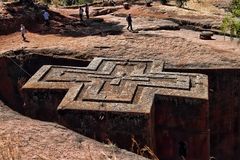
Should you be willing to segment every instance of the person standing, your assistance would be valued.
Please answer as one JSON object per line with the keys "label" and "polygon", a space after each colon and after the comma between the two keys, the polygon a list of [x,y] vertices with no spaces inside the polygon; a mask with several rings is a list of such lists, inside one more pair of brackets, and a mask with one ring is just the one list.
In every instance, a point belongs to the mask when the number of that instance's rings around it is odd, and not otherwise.
{"label": "person standing", "polygon": [[86,18],[89,19],[89,6],[86,2],[85,8]]}
{"label": "person standing", "polygon": [[80,21],[83,21],[83,12],[84,12],[81,6],[79,9],[79,13]]}
{"label": "person standing", "polygon": [[20,32],[21,30],[21,35],[23,39],[23,41],[26,41],[26,36],[25,38],[26,30],[26,29],[24,25],[22,24],[21,23]]}
{"label": "person standing", "polygon": [[49,16],[50,16],[48,12],[45,10],[43,12],[43,16],[45,23],[45,24],[48,28],[50,24],[49,21]]}
{"label": "person standing", "polygon": [[126,16],[126,20],[128,23],[127,31],[128,30],[130,29],[130,31],[133,31],[132,26],[132,19],[131,14],[128,14],[127,18]]}

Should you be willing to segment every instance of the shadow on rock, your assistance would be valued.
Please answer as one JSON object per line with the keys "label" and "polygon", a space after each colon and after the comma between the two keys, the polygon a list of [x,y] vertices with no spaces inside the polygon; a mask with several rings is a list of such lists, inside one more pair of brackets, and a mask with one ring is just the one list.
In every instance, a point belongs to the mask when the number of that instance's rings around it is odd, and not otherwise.
{"label": "shadow on rock", "polygon": [[92,18],[81,21],[79,19],[66,17],[58,13],[51,11],[50,14],[51,19],[50,20],[50,26],[45,26],[43,22],[36,27],[37,28],[32,28],[31,32],[38,33],[43,35],[48,34],[58,34],[62,36],[80,37],[84,36],[97,35],[114,35],[121,34],[123,29],[124,25],[119,25],[119,22],[105,22],[104,19],[100,18]]}
{"label": "shadow on rock", "polygon": [[6,6],[6,16],[0,17],[0,19],[2,22],[0,29],[0,34],[7,34],[19,31],[21,23],[25,25],[28,31],[39,34],[43,35],[52,34],[56,34],[62,36],[80,37],[84,36],[95,35],[112,35],[121,34],[123,29],[124,25],[121,25],[117,22],[106,22],[101,18],[92,18],[81,21],[77,18],[77,15],[72,16],[72,18],[60,14],[60,13],[49,10],[48,11],[50,15],[50,26],[46,26],[43,19],[42,12],[44,9],[40,6],[39,8],[38,4],[34,4],[34,7],[29,7],[22,5],[18,4]]}

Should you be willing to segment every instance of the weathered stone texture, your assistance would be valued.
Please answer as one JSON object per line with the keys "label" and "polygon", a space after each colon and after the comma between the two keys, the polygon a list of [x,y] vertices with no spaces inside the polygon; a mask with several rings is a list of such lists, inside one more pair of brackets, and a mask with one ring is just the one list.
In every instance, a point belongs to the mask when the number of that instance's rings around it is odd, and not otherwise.
{"label": "weathered stone texture", "polygon": [[208,147],[209,143],[208,106],[208,102],[203,100],[198,100],[189,98],[169,97],[163,96],[156,98],[155,106],[156,110],[156,120],[155,125],[156,129],[157,151],[158,155],[163,159],[178,159],[179,151],[179,143],[182,142],[186,143],[187,159],[195,160],[199,160],[208,159],[209,153]]}
{"label": "weathered stone texture", "polygon": [[[0,98],[5,101],[8,105],[13,106],[12,108],[15,110],[20,111],[21,106],[23,103],[23,102],[20,96],[16,94],[15,94],[19,88],[17,87],[20,87],[20,83],[18,83],[22,80],[20,79],[19,78],[21,74],[21,70],[9,59],[5,57],[1,57],[0,60]],[[16,80],[17,78],[18,76],[18,81]],[[13,72],[14,71],[16,72]]]}
{"label": "weathered stone texture", "polygon": [[239,105],[240,107],[240,101],[239,97],[240,93],[240,69],[192,69],[194,70],[188,69],[171,69],[167,71],[182,72],[191,72],[204,74],[208,75],[209,83],[209,117],[210,139],[210,146],[211,156],[215,156],[217,160],[233,160],[237,158],[235,157],[240,157],[240,142],[239,138],[240,134],[240,121],[239,114],[240,110]]}
{"label": "weathered stone texture", "polygon": [[235,159],[240,157],[240,138],[239,140],[240,132],[240,119],[239,115],[240,111],[240,101],[239,97],[240,93],[240,79],[239,81],[240,74],[240,70],[234,69],[225,69],[216,71],[212,70],[205,71],[209,76],[209,86],[210,90],[209,94],[210,98],[210,118],[211,140],[211,154],[215,156],[218,160]]}
{"label": "weathered stone texture", "polygon": [[[208,97],[208,85],[207,76],[199,74],[175,73],[167,72],[163,72],[163,61],[139,60],[128,60],[101,58],[96,58],[86,67],[45,66],[43,66],[23,87],[23,92],[25,95],[27,110],[35,112],[30,114],[49,112],[56,114],[53,109],[57,108],[58,112],[59,121],[63,124],[88,136],[101,141],[106,141],[109,139],[122,148],[130,149],[133,135],[142,148],[146,144],[154,151],[158,150],[155,138],[161,133],[156,131],[155,123],[158,123],[158,119],[162,115],[177,113],[180,107],[194,108],[196,114],[195,121],[191,118],[183,119],[186,124],[174,123],[176,127],[171,128],[171,122],[167,121],[168,129],[183,129],[182,134],[185,135],[189,133],[188,128],[192,126],[191,130],[197,129],[196,140],[181,139],[182,135],[178,138],[187,143],[196,144],[203,139],[201,143],[205,146],[203,149],[198,148],[194,150],[198,155],[203,154],[202,160],[207,159],[208,155],[208,107],[207,103]],[[30,106],[34,92],[45,91],[61,91],[66,94],[58,106],[52,99],[62,99],[59,95],[52,95],[47,92],[43,106],[36,102]],[[163,107],[154,101],[161,96],[172,97],[174,101],[179,101],[178,98],[182,98],[184,102],[182,106],[174,103],[170,103],[166,106],[173,109],[167,110],[165,114],[158,110]],[[180,117],[188,117],[189,112],[185,111]],[[204,136],[198,140],[200,132],[204,132]],[[174,155],[165,158],[175,158],[177,152],[173,152]],[[194,160],[199,160],[196,156],[189,156]],[[172,135],[173,140],[177,135]],[[40,110],[44,112],[37,112]]]}
{"label": "weathered stone texture", "polygon": [[105,145],[90,139],[55,123],[45,122],[31,119],[23,116],[15,112],[10,109],[0,101],[0,160],[8,160],[12,159],[19,160],[82,160],[104,160],[108,159],[127,160],[147,160],[147,159],[138,155],[128,152],[125,150],[120,149],[113,145]]}

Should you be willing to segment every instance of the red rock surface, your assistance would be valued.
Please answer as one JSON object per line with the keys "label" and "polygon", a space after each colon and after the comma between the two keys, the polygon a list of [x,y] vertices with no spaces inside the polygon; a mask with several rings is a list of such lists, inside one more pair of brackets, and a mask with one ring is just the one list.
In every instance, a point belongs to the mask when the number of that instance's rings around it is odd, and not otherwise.
{"label": "red rock surface", "polygon": [[[90,32],[83,36],[79,36],[77,31],[82,32],[85,27],[74,27],[70,25],[66,25],[56,19],[51,20],[52,27],[61,27],[67,30],[75,29],[73,35],[66,35],[61,32],[53,35],[51,31],[45,31],[45,28],[40,24],[35,26],[37,31],[27,33],[28,43],[21,40],[21,36],[19,32],[13,33],[8,35],[0,36],[0,48],[1,52],[19,49],[39,50],[46,49],[50,50],[55,49],[55,54],[80,58],[87,58],[91,59],[96,56],[134,58],[151,58],[165,60],[167,64],[175,65],[179,67],[202,68],[215,68],[219,67],[224,68],[235,67],[239,67],[240,55],[239,56],[240,49],[237,40],[231,41],[227,37],[225,41],[223,36],[214,35],[212,40],[208,41],[200,40],[199,37],[200,32],[189,30],[172,30],[168,31],[164,30],[154,30],[161,24],[166,23],[160,20],[167,16],[188,21],[196,25],[207,26],[209,25],[218,28],[224,13],[224,11],[211,5],[209,1],[207,2],[197,3],[193,2],[189,3],[188,9],[180,9],[174,6],[163,6],[156,3],[150,8],[136,5],[132,6],[130,10],[126,10],[120,9],[111,15],[104,15],[100,17],[106,22],[112,22],[116,23],[113,27],[122,27],[122,34],[116,35],[107,35],[107,34],[91,36],[87,36]],[[62,9],[52,8],[52,10],[65,16],[68,20],[73,21],[77,19],[78,9]],[[139,33],[129,33],[126,29],[126,18],[119,15],[125,15],[128,13],[133,13],[133,28],[136,30],[141,30],[143,24],[146,31],[139,31]],[[71,54],[62,52],[59,50],[67,50],[72,51]]]}
{"label": "red rock surface", "polygon": [[[0,37],[0,53],[11,50],[24,49],[45,54],[51,54],[80,58],[86,58],[91,59],[96,56],[134,58],[151,58],[165,60],[168,66],[191,68],[240,68],[240,46],[236,40],[230,41],[228,37],[225,41],[223,36],[214,35],[212,41],[204,41],[199,39],[199,32],[182,29],[178,31],[166,31],[162,30],[133,33],[129,33],[126,29],[125,17],[119,17],[119,15],[124,15],[130,12],[133,14],[133,26],[135,30],[142,24],[149,25],[153,25],[153,29],[155,24],[151,23],[152,18],[165,18],[170,16],[202,24],[209,23],[219,25],[224,14],[223,10],[212,6],[208,7],[208,2],[215,1],[215,6],[221,5],[229,0],[207,0],[202,3],[195,3],[197,0],[193,0],[188,7],[189,10],[185,9],[179,9],[174,6],[164,6],[158,5],[148,9],[144,7],[134,6],[129,10],[117,10],[118,16],[107,15],[101,16],[106,21],[114,21],[123,26],[123,34],[119,35],[92,36],[78,37],[56,34],[51,34],[45,31],[39,32],[45,28],[40,25],[36,27],[37,32],[27,32],[28,43],[21,40],[21,36],[19,32],[6,35]],[[0,160],[6,155],[20,157],[19,159],[92,159],[114,159],[114,155],[112,152],[112,147],[108,147],[89,139],[79,135],[65,128],[53,123],[47,123],[33,120],[19,115],[11,111],[5,107],[0,109]],[[74,17],[69,15],[78,13],[78,9],[53,9],[54,11],[59,12],[65,16],[74,19]],[[117,159],[134,159],[132,154],[118,150],[115,152]],[[234,141],[227,138],[221,142],[220,149],[216,149],[216,153],[220,153],[223,146],[234,145]],[[55,20],[52,24],[62,27]],[[3,15],[7,15],[6,11],[1,11]],[[226,115],[224,109],[220,106],[224,115]],[[226,98],[226,103],[233,100]],[[223,123],[218,123],[221,130]],[[222,99],[219,98],[219,103],[222,104]],[[213,114],[219,114],[217,109]],[[20,27],[16,25],[17,30]],[[238,100],[235,105],[238,106]],[[222,84],[226,84],[224,80]],[[226,95],[221,93],[221,96]],[[227,128],[227,125],[223,127]]]}
{"label": "red rock surface", "polygon": [[52,123],[43,122],[24,117],[15,112],[12,111],[6,106],[1,102],[0,103],[0,159],[3,160],[15,159],[20,160],[65,160],[69,159],[88,160],[120,160],[124,159],[129,160],[145,160],[145,158],[139,156],[134,154],[118,148],[112,145],[105,145],[100,143],[78,134],[66,128],[56,124]]}

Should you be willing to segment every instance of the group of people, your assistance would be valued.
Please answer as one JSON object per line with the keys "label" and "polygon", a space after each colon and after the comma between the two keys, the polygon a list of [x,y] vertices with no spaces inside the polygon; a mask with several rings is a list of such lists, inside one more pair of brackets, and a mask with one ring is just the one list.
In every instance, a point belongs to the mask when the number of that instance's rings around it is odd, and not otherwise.
{"label": "group of people", "polygon": [[[42,14],[44,22],[44,24],[48,27],[50,26],[50,22],[49,20],[50,16],[48,12],[45,10],[43,10]],[[126,17],[127,24],[128,22],[127,30],[132,31],[133,31],[132,24],[132,19],[131,14],[127,14],[129,15]],[[27,33],[27,31],[24,25],[22,24],[21,23],[20,30],[23,41],[27,41],[26,40],[25,34]],[[84,12],[83,7],[80,7],[79,9],[79,13],[80,21],[83,21],[83,16]],[[89,19],[89,5],[87,4],[85,4],[85,10],[86,18]]]}
{"label": "group of people", "polygon": [[[45,26],[49,27],[50,25],[49,17],[50,17],[49,13],[45,10],[43,10],[42,14]],[[20,30],[23,42],[24,41],[26,41],[26,36],[25,35],[27,32],[26,28],[22,23],[20,26]]]}
{"label": "group of people", "polygon": [[[127,24],[128,22],[127,30],[132,31],[133,31],[132,23],[132,19],[131,14],[127,14],[129,15],[126,17]],[[80,21],[84,21],[83,20],[84,11],[82,6],[80,6],[79,9],[79,13]],[[89,19],[89,5],[87,4],[85,4],[85,10],[86,18]]]}
{"label": "group of people", "polygon": [[[83,21],[83,18],[84,10],[82,6],[80,6],[79,11],[80,22],[81,21]],[[86,18],[89,19],[89,5],[87,4],[85,4],[85,10]]]}

